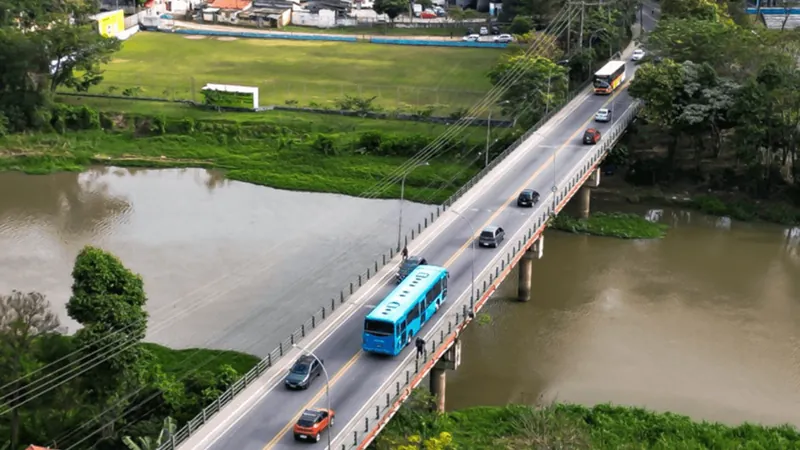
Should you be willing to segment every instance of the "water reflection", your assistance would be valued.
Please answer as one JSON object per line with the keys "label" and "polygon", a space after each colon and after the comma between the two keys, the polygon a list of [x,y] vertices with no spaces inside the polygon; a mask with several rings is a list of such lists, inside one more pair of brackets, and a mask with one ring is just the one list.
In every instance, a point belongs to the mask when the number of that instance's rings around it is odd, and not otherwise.
{"label": "water reflection", "polygon": [[[561,400],[589,404],[611,402],[679,412],[702,418],[736,423],[746,420],[770,423],[800,423],[800,362],[797,345],[800,331],[800,278],[795,257],[797,244],[790,249],[785,243],[793,233],[774,226],[731,222],[722,233],[715,218],[665,209],[660,220],[674,225],[666,239],[655,241],[627,241],[549,233],[544,258],[534,263],[532,302],[523,304],[513,301],[516,278],[502,286],[505,297],[498,295],[487,308],[494,321],[488,326],[470,327],[464,335],[463,364],[448,380],[448,408],[482,404],[502,404],[512,401]],[[614,204],[609,210],[637,211],[635,207]],[[641,215],[653,215],[652,211],[640,210]]]}
{"label": "water reflection", "polygon": [[[86,244],[98,245],[118,255],[127,266],[144,276],[150,314],[148,339],[178,347],[231,348],[264,355],[356,275],[381,256],[396,241],[397,201],[355,199],[346,196],[282,191],[226,180],[217,172],[194,169],[149,170],[102,167],[81,174],[67,173],[36,177],[12,173],[0,175],[0,265],[0,293],[16,289],[41,291],[47,295],[65,325],[73,331],[77,324],[67,317],[64,306],[70,294],[72,264],[79,249]],[[412,226],[430,213],[431,207],[408,203],[404,207],[404,222]]]}

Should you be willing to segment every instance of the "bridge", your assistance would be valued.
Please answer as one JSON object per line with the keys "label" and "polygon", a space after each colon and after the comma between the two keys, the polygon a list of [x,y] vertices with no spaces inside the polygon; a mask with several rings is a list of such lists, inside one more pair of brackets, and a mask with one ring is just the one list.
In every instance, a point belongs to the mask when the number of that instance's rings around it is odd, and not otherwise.
{"label": "bridge", "polygon": [[[600,164],[631,123],[642,105],[627,94],[627,83],[610,96],[595,96],[587,85],[566,104],[537,124],[405,237],[410,255],[424,255],[430,264],[445,266],[450,272],[448,299],[418,335],[425,340],[425,351],[418,357],[412,344],[395,358],[373,356],[360,350],[364,317],[392,290],[401,258],[392,249],[337,296],[333,298],[253,369],[167,441],[159,449],[213,449],[260,450],[297,448],[291,428],[306,408],[331,406],[336,413],[336,421],[322,441],[330,440],[332,450],[365,449],[427,375],[440,412],[444,410],[447,370],[456,370],[460,362],[460,334],[474,319],[512,269],[519,265],[519,299],[526,302],[531,296],[532,261],[544,257],[543,233],[551,216],[562,210],[569,201],[578,201],[581,215],[588,216],[591,204],[591,188],[600,185]],[[308,351],[323,360],[327,375],[304,391],[287,391],[282,381],[292,364]],[[505,228],[506,238],[497,249],[476,248],[474,243],[482,229],[491,224]],[[541,192],[541,200],[532,208],[516,208],[516,195],[527,187]],[[603,138],[593,147],[582,143],[583,131],[590,126],[600,129]],[[596,125],[592,119],[599,108],[612,108],[612,121]],[[637,66],[627,62],[628,83],[635,73]],[[621,56],[629,62],[632,45]]]}

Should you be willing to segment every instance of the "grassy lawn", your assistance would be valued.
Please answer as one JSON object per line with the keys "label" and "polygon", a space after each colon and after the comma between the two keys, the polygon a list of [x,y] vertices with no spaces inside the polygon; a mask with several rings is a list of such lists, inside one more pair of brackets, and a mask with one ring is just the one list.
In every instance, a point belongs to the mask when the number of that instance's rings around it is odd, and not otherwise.
{"label": "grassy lawn", "polygon": [[155,362],[161,366],[164,373],[175,375],[179,377],[196,369],[203,370],[215,370],[222,365],[230,365],[240,374],[245,374],[259,362],[259,358],[248,354],[231,351],[200,349],[192,349],[176,350],[153,343],[143,343],[142,345],[153,355]]}
{"label": "grassy lawn", "polygon": [[376,103],[389,110],[436,104],[439,111],[451,111],[475,104],[490,87],[487,73],[503,52],[496,49],[445,48],[377,45],[364,43],[216,38],[192,39],[179,35],[144,32],[123,43],[123,47],[106,69],[103,83],[89,91],[95,93],[119,93],[130,88],[136,95],[202,101],[200,90],[207,82],[260,87],[260,105],[284,104],[288,101],[303,106],[312,105],[335,106],[335,100],[346,95],[365,97],[377,96]]}

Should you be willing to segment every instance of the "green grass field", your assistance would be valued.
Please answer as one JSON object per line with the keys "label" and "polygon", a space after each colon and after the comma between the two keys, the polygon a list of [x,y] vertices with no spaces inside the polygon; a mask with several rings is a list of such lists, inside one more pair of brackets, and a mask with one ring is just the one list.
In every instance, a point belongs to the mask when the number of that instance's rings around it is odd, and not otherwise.
{"label": "green grass field", "polygon": [[184,36],[159,33],[141,33],[124,43],[122,49],[105,69],[105,80],[89,92],[98,94],[111,93],[119,95],[126,91],[131,95],[202,101],[201,88],[207,83],[233,84],[260,87],[260,105],[295,103],[301,106],[335,107],[336,99],[349,95],[363,97],[377,96],[375,103],[386,109],[409,109],[429,105],[438,105],[436,110],[445,113],[475,104],[491,86],[486,74],[503,53],[496,49],[439,48],[316,41],[216,38],[191,39]]}

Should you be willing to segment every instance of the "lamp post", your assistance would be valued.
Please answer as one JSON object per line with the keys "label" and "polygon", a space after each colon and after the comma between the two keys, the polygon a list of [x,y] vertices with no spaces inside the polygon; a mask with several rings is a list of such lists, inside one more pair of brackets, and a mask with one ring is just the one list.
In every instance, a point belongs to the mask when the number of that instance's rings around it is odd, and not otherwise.
{"label": "lamp post", "polygon": [[402,178],[401,185],[400,207],[399,216],[398,232],[397,247],[397,251],[400,252],[402,248],[401,238],[402,230],[402,226],[404,194],[405,181],[408,174],[416,168],[423,166],[427,166],[430,164],[427,162],[423,162],[415,165],[408,169],[404,174]]}
{"label": "lamp post", "polygon": [[[491,108],[488,115],[487,128],[486,146],[485,151],[485,167],[487,167],[489,163],[489,154],[491,126],[491,121],[492,113]],[[506,105],[510,101],[506,100],[496,104],[500,105]]]}
{"label": "lamp post", "polygon": [[470,228],[472,232],[471,253],[471,284],[470,307],[470,311],[474,312],[475,278],[474,266],[475,258],[475,230],[470,221],[460,213],[457,211],[452,209],[450,210],[467,223]]}
{"label": "lamp post", "polygon": [[[321,366],[326,379],[326,395],[328,414],[330,414],[331,410],[330,387],[330,383],[328,374],[327,370],[324,365],[322,360],[317,357],[313,352],[304,347],[300,346],[297,344],[293,344],[293,347],[297,348],[304,353],[309,355],[313,357]],[[331,429],[333,425],[330,424],[327,431],[327,444],[328,442],[327,450],[331,450]]]}

